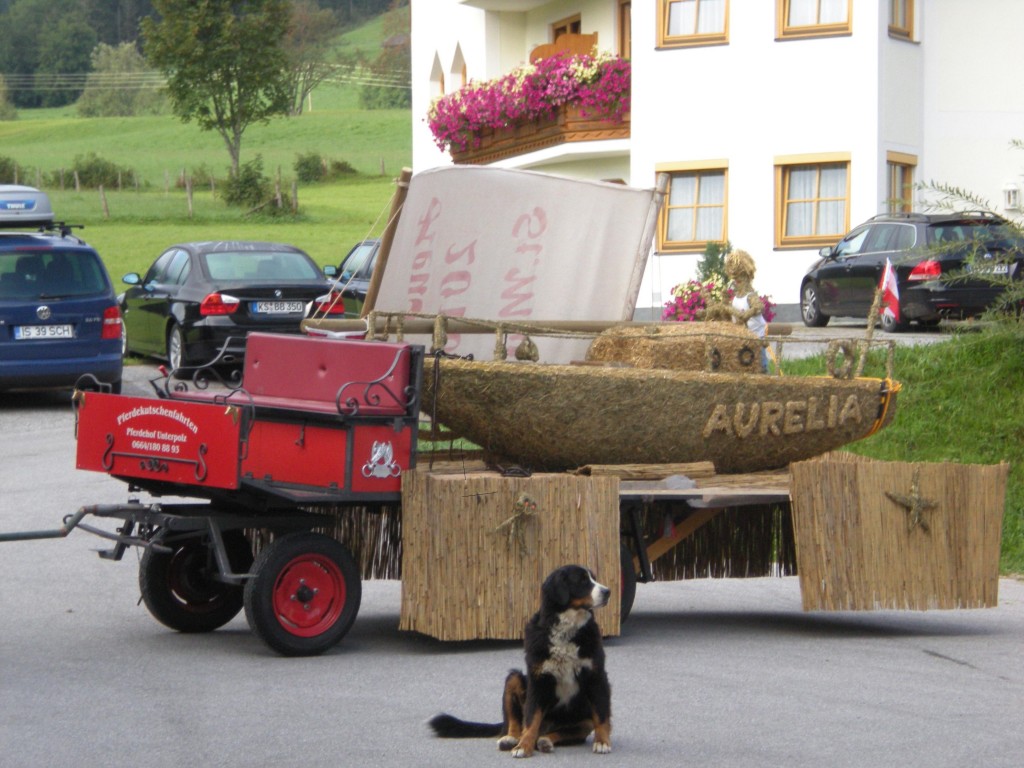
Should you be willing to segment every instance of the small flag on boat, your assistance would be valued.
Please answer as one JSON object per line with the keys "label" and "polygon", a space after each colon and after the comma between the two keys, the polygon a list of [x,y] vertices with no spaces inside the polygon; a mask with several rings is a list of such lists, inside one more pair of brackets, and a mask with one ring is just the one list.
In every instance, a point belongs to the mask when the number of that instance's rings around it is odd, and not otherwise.
{"label": "small flag on boat", "polygon": [[882,316],[889,315],[895,323],[900,321],[899,300],[899,294],[896,273],[890,259],[887,258],[879,287],[882,292],[881,307]]}

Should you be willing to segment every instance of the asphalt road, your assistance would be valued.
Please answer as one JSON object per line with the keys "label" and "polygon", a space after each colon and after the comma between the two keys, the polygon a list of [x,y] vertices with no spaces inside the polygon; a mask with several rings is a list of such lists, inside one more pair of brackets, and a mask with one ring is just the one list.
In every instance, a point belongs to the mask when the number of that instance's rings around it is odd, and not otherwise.
{"label": "asphalt road", "polygon": [[[487,642],[448,644],[397,630],[401,588],[398,582],[366,582],[360,616],[344,641],[321,658],[278,658],[249,633],[243,616],[209,635],[185,635],[166,630],[138,604],[136,555],[111,564],[94,553],[106,543],[79,530],[66,539],[0,543],[0,764],[6,768],[181,765],[306,767],[508,765],[491,741],[441,741],[430,737],[423,722],[441,709],[474,719],[498,720],[503,675],[522,660],[515,643]],[[1016,768],[1024,764],[1024,581],[1001,580],[999,608],[956,612],[803,613],[795,578],[674,582],[639,586],[634,611],[621,636],[606,643],[613,690],[613,754],[599,757],[578,746],[532,758],[546,765],[731,766],[957,768],[965,765]],[[72,415],[66,396],[3,396],[0,405],[0,531],[47,529],[83,504],[124,501],[127,487],[101,474],[75,471]],[[127,392],[148,392],[149,367],[132,366]]]}

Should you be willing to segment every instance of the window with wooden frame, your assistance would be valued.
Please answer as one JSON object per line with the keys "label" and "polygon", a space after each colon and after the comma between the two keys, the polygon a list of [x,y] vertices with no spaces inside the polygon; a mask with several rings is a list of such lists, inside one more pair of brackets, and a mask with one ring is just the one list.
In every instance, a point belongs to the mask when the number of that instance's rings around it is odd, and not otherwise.
{"label": "window with wooden frame", "polygon": [[849,230],[850,168],[849,156],[844,154],[830,154],[777,158],[775,168],[776,206],[775,247],[780,248],[810,248],[833,244]]}
{"label": "window with wooden frame", "polygon": [[670,179],[669,186],[660,214],[658,232],[658,252],[703,252],[708,241],[723,242],[727,239],[727,164],[724,160],[710,162],[663,164],[658,166],[656,171],[667,173]]}
{"label": "window with wooden frame", "polygon": [[618,13],[618,53],[621,59],[631,59],[631,0],[619,0]]}
{"label": "window with wooden frame", "polygon": [[556,43],[560,36],[567,34],[581,34],[582,30],[580,13],[556,22],[551,25],[551,40]]}
{"label": "window with wooden frame", "polygon": [[848,35],[852,33],[852,0],[777,0],[777,39],[787,39],[841,35]]}
{"label": "window with wooden frame", "polygon": [[664,48],[719,44],[728,43],[729,0],[659,0],[658,33],[657,46]]}
{"label": "window with wooden frame", "polygon": [[890,0],[890,17],[888,31],[891,37],[909,40],[913,40],[914,18],[914,0]]}
{"label": "window with wooden frame", "polygon": [[912,155],[894,152],[887,152],[887,195],[886,206],[889,213],[904,212],[911,212],[913,208],[913,194],[914,174],[918,159]]}

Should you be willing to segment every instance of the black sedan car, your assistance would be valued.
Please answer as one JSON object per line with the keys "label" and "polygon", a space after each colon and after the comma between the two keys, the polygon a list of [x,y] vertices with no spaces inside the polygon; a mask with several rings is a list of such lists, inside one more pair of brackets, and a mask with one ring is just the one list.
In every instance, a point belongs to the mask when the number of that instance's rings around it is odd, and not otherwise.
{"label": "black sedan car", "polygon": [[120,297],[125,333],[124,352],[165,358],[173,368],[208,364],[220,355],[218,363],[239,364],[244,357],[245,339],[249,331],[300,332],[300,322],[311,313],[341,315],[344,311],[342,300],[332,289],[332,285],[308,254],[288,244],[242,241],[214,241],[176,244],[163,251],[143,277],[136,273],[125,274],[123,281],[130,286]]}
{"label": "black sedan car", "polygon": [[895,269],[900,312],[882,314],[881,325],[888,332],[903,330],[911,321],[924,325],[935,325],[943,318],[975,318],[997,303],[1005,291],[1005,281],[1024,279],[1024,241],[1003,218],[987,213],[966,213],[935,215],[908,213],[876,216],[853,230],[834,247],[821,249],[820,257],[803,278],[800,291],[801,311],[805,326],[818,327],[826,325],[832,316],[867,318],[888,259]]}
{"label": "black sedan car", "polygon": [[346,317],[360,317],[380,248],[380,240],[376,238],[368,238],[355,244],[344,258],[337,270],[338,287],[341,291],[346,303]]}

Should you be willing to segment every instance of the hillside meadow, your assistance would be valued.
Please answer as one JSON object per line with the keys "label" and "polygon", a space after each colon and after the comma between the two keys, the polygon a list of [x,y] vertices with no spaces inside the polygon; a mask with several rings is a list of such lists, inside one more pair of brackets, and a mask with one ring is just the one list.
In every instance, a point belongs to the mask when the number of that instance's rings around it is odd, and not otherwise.
{"label": "hillside meadow", "polygon": [[[326,160],[347,163],[357,172],[336,182],[298,185],[298,216],[249,215],[244,210],[229,207],[206,187],[195,187],[192,217],[180,178],[184,174],[222,179],[227,175],[228,155],[220,137],[170,116],[77,119],[71,111],[41,110],[37,113],[23,111],[16,121],[0,122],[0,154],[18,162],[19,182],[43,187],[50,194],[58,219],[86,226],[82,235],[100,251],[116,281],[125,272],[142,270],[167,244],[196,239],[261,239],[288,242],[307,250],[318,263],[336,263],[354,241],[380,232],[398,173],[411,163],[410,114],[405,110],[360,111],[343,92],[355,90],[338,88],[330,99],[339,105],[249,128],[243,143],[243,163],[261,156],[266,177],[281,178],[283,195],[290,196],[296,157],[315,152]],[[71,175],[66,172],[63,190],[51,177],[91,153],[130,171],[122,176],[122,188],[104,190],[105,203],[97,189],[74,190]]]}

